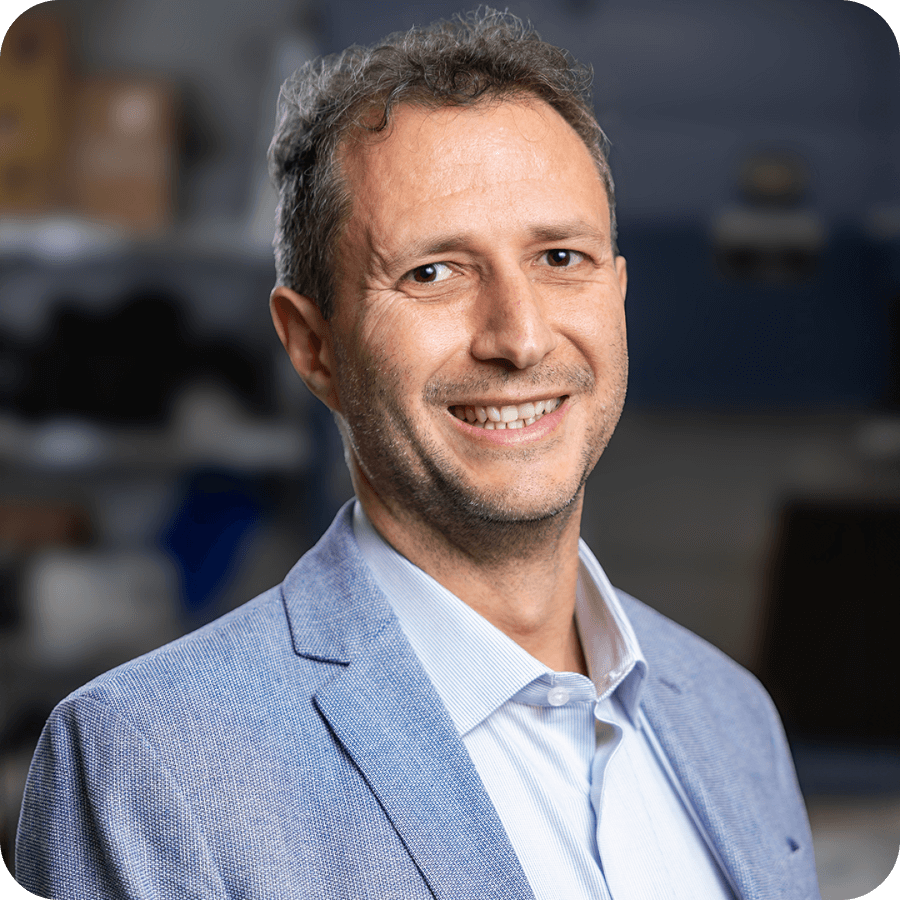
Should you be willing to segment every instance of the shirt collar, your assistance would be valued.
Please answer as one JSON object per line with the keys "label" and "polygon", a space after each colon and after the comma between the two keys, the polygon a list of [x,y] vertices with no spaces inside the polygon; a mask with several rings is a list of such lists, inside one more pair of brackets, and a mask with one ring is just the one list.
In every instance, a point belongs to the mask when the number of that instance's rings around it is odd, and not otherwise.
{"label": "shirt collar", "polygon": [[615,695],[634,724],[638,724],[637,709],[648,671],[647,663],[631,624],[609,579],[584,540],[579,539],[580,568],[576,596],[576,619],[588,668],[600,699]]}
{"label": "shirt collar", "polygon": [[[377,532],[357,500],[354,507],[353,528],[361,553],[392,607],[409,642],[444,703],[459,733],[464,736],[530,683],[551,670],[443,586],[392,548]],[[647,667],[633,631],[608,579],[586,544],[579,541],[580,566],[576,600],[576,618],[591,677],[601,700],[614,692],[633,721]]]}

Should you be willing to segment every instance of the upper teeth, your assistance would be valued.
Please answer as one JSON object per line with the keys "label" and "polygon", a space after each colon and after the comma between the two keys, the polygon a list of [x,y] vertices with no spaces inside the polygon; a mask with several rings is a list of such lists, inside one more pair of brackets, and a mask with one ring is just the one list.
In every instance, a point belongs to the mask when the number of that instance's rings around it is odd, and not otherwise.
{"label": "upper teeth", "polygon": [[555,410],[561,404],[561,398],[524,403],[519,405],[498,406],[455,406],[450,408],[453,414],[477,427],[482,427],[488,430],[499,429],[518,429],[532,424],[540,417]]}

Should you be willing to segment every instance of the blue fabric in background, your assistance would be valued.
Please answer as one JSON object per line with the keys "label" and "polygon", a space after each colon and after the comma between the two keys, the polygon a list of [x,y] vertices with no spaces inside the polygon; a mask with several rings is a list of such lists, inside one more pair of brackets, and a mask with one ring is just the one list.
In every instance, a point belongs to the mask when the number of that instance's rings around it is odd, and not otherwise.
{"label": "blue fabric in background", "polygon": [[259,522],[262,511],[253,480],[239,474],[216,470],[200,470],[187,478],[181,503],[161,537],[161,546],[175,561],[180,575],[183,610],[188,620],[203,620],[219,613],[218,602],[229,579],[241,561],[241,550]]}

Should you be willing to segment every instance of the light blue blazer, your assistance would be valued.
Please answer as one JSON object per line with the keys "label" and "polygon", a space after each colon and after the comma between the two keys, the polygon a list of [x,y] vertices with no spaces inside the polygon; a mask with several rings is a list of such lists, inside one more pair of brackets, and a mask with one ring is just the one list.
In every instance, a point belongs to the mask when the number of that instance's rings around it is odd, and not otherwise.
{"label": "light blue blazer", "polygon": [[[303,557],[281,584],[207,627],[97,678],[59,704],[45,727],[29,774],[17,843],[16,878],[31,892],[58,900],[286,900],[292,898],[507,900],[533,897],[515,853],[455,728],[357,550],[347,506],[317,546]],[[744,900],[818,899],[810,830],[777,714],[759,683],[720,652],[625,594],[622,601],[651,668],[643,702],[646,715]]]}

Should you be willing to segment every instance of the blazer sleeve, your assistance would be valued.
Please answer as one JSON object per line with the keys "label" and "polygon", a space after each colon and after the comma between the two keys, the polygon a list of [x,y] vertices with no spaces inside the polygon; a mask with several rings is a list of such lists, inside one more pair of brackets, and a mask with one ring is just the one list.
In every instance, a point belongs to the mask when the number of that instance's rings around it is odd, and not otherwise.
{"label": "blazer sleeve", "polygon": [[56,900],[215,900],[227,898],[225,886],[215,865],[204,832],[170,772],[161,764],[152,744],[122,714],[99,699],[81,694],[60,704],[47,722],[39,742],[26,785],[16,847],[16,878],[23,887],[41,897]]}

